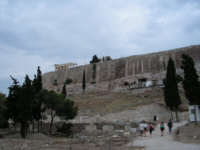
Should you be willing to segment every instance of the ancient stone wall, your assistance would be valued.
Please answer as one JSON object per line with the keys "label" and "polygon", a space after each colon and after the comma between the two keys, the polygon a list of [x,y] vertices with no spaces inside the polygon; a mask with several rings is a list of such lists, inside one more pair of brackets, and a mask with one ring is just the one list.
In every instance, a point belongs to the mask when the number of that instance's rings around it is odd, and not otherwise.
{"label": "ancient stone wall", "polygon": [[[122,81],[129,80],[133,81],[144,77],[150,80],[161,80],[165,74],[163,73],[166,69],[169,57],[173,58],[176,64],[177,69],[180,68],[181,62],[181,55],[184,53],[192,56],[196,64],[200,67],[200,46],[189,46],[191,47],[186,47],[167,51],[142,55],[132,56],[99,63],[96,64],[96,77],[97,78],[93,79],[93,64],[89,64],[87,65],[70,68],[67,70],[58,70],[54,72],[50,72],[43,75],[43,86],[48,89],[57,91],[57,92],[61,91],[62,87],[64,83],[67,78],[71,78],[73,81],[72,85],[69,85],[68,88],[72,87],[71,91],[80,91],[83,76],[83,72],[85,69],[86,77],[87,87],[91,89],[102,90],[114,89],[112,88],[122,86]],[[58,85],[52,85],[55,80],[57,81]]]}

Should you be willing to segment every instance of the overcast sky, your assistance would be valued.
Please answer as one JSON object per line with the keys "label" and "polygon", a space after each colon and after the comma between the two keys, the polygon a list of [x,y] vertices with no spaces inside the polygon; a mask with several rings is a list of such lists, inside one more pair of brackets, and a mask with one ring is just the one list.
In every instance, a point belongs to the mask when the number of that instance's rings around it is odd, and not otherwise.
{"label": "overcast sky", "polygon": [[7,93],[7,88],[10,84],[10,80],[9,75],[12,75],[20,80],[27,74],[31,76],[36,72],[37,66],[41,66],[42,72],[54,71],[54,64],[70,62],[76,62],[79,64],[84,64],[88,63],[92,56],[96,53],[99,57],[104,56],[110,56],[113,58],[117,58],[132,55],[146,53],[192,45],[200,44],[200,0],[0,0],[0,88],[0,92]]}

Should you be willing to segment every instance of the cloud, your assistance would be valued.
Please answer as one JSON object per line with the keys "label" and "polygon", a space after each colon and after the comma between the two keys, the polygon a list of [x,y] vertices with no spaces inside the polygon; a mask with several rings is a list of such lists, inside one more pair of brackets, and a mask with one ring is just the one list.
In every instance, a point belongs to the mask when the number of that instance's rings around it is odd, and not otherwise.
{"label": "cloud", "polygon": [[196,0],[175,0],[171,1],[167,0],[133,0],[83,0],[58,0],[60,1],[52,0],[23,0],[10,1],[8,0],[0,0],[0,54],[2,58],[0,62],[1,71],[0,80],[7,78],[11,73],[21,78],[26,74],[33,74],[36,70],[36,68],[39,64],[45,72],[53,69],[53,64],[57,63],[74,62],[81,64],[86,64],[95,53],[99,56],[104,56],[109,55],[115,58],[144,53],[163,50],[195,44],[199,44],[200,34],[200,23],[199,19],[200,15],[200,2]]}

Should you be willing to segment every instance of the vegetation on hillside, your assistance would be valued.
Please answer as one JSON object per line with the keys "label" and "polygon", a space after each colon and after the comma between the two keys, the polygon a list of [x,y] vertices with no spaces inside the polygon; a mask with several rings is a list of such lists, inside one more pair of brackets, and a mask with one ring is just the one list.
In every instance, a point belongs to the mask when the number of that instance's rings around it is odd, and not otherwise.
{"label": "vegetation on hillside", "polygon": [[[51,133],[52,129],[52,124],[53,126],[55,116],[59,116],[66,120],[73,119],[77,114],[78,109],[75,105],[73,101],[67,99],[66,100],[64,95],[55,93],[55,92],[42,89],[42,75],[39,67],[38,66],[37,75],[35,75],[33,80],[30,79],[28,75],[26,75],[23,83],[24,84],[20,85],[16,78],[11,77],[13,83],[9,88],[9,93],[7,98],[6,98],[1,95],[0,96],[0,112],[4,112],[0,114],[0,119],[6,121],[10,118],[14,123],[14,125],[19,124],[20,124],[20,131],[22,139],[27,137],[29,125],[32,124],[33,126],[33,132],[34,130],[34,126],[35,122],[38,122],[38,133],[39,131],[40,126],[39,124],[41,120],[44,116],[46,110],[50,110],[51,122],[49,128],[49,133]],[[1,117],[2,114],[6,114],[2,116]]]}
{"label": "vegetation on hillside", "polygon": [[[182,57],[182,68],[184,71],[183,87],[185,92],[185,95],[191,105],[200,105],[200,84],[199,77],[195,68],[195,64],[192,58],[188,55],[183,54]],[[195,121],[197,121],[197,112],[195,109]]]}
{"label": "vegetation on hillside", "polygon": [[[171,111],[175,111],[176,113],[176,118],[177,122],[179,120],[178,117],[178,112],[177,114],[178,107],[181,103],[181,102],[178,89],[177,82],[177,78],[175,65],[173,60],[172,59],[171,57],[168,62],[167,69],[166,78],[164,80],[164,99],[166,104],[169,108]],[[173,116],[171,112],[171,117],[173,120]]]}

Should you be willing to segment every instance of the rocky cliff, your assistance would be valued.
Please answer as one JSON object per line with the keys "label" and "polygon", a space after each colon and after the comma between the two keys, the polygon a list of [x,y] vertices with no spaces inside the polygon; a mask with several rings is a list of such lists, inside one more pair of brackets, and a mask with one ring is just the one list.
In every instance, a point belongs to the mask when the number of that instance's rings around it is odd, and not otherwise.
{"label": "rocky cliff", "polygon": [[73,81],[67,88],[68,93],[78,93],[82,92],[81,88],[82,82],[83,72],[85,69],[86,76],[86,80],[87,84],[86,91],[95,91],[122,90],[133,87],[131,88],[143,87],[151,85],[161,85],[164,77],[167,64],[169,57],[173,58],[176,64],[177,72],[181,73],[180,69],[181,61],[181,55],[184,53],[190,55],[194,60],[196,64],[197,69],[200,70],[200,45],[195,45],[197,46],[192,46],[154,53],[149,54],[132,56],[98,63],[94,66],[94,64],[90,64],[82,66],[79,66],[65,70],[58,70],[53,72],[45,73],[43,76],[43,84],[44,88],[51,90],[56,90],[54,91],[60,92],[65,81],[69,78]]}

